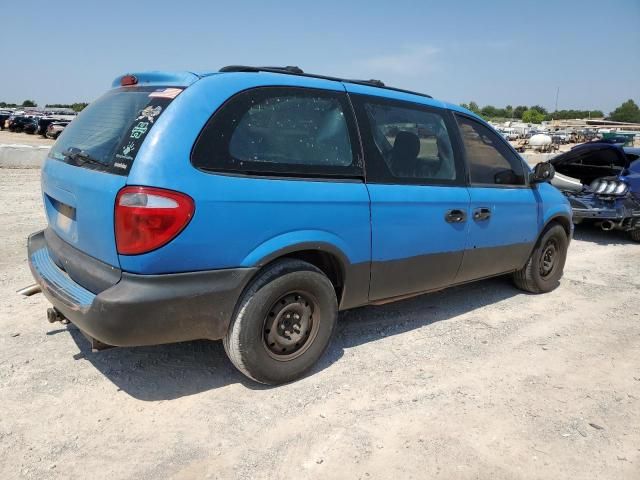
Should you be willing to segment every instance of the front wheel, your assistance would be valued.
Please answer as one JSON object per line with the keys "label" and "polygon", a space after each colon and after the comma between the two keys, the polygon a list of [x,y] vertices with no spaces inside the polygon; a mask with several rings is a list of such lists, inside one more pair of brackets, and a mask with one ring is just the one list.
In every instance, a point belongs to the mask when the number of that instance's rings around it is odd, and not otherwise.
{"label": "front wheel", "polygon": [[539,238],[529,259],[523,268],[513,274],[514,283],[518,288],[531,293],[546,293],[556,288],[563,273],[568,247],[568,239],[564,228],[557,223],[547,228]]}
{"label": "front wheel", "polygon": [[333,332],[337,317],[337,300],[334,287],[326,275],[309,263],[292,259],[283,259],[269,266],[256,278],[242,296],[223,342],[225,350],[232,363],[244,374],[258,382],[273,385],[289,382],[299,378],[313,366],[326,350]]}
{"label": "front wheel", "polygon": [[630,231],[629,233],[632,240],[636,242],[640,242],[640,228],[636,228],[636,229]]}

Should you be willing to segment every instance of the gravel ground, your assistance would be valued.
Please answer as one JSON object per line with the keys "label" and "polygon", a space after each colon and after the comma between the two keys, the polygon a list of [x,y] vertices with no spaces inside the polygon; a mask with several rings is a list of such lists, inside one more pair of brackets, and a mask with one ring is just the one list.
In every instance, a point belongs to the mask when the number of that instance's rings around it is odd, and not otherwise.
{"label": "gravel ground", "polygon": [[41,146],[53,146],[54,140],[40,136],[42,135],[22,133],[15,133],[8,130],[2,130],[0,133],[0,145],[6,144],[11,145],[17,144],[18,145]]}
{"label": "gravel ground", "polygon": [[0,257],[0,399],[0,479],[92,478],[96,479],[217,478],[261,479],[312,478],[460,478],[467,479],[558,478],[639,479],[640,467],[640,246],[617,234],[579,227],[572,243],[562,285],[556,291],[539,297],[517,291],[506,278],[497,278],[381,307],[369,307],[343,313],[331,348],[311,376],[292,384],[272,389],[249,382],[229,364],[220,342],[199,342],[92,353],[74,326],[49,325],[45,319],[46,301],[41,295],[22,300],[14,291],[32,282],[25,259],[25,236],[44,225],[37,170],[0,170],[0,212],[4,231]]}

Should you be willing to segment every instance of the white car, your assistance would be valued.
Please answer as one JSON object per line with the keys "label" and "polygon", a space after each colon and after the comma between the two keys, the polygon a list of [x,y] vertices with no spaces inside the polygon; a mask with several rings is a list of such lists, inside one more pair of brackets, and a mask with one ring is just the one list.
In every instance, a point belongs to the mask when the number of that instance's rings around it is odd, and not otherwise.
{"label": "white car", "polygon": [[62,121],[58,122],[53,122],[47,127],[46,138],[57,139],[60,134],[64,129],[70,122],[66,121]]}

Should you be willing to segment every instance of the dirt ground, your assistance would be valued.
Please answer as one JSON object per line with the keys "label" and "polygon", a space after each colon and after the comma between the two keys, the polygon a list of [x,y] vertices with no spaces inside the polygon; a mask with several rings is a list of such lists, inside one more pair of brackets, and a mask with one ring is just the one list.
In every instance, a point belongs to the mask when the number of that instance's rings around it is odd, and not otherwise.
{"label": "dirt ground", "polygon": [[0,145],[6,144],[11,145],[15,144],[19,145],[42,146],[53,146],[54,140],[43,137],[41,135],[22,133],[16,133],[6,130],[2,130],[0,133]]}
{"label": "dirt ground", "polygon": [[0,170],[0,210],[3,240],[0,249],[0,479],[39,479],[62,478],[124,479],[193,478],[282,479],[288,478],[401,479],[441,478],[446,479],[639,479],[640,471],[640,246],[617,234],[579,227],[572,243],[562,285],[550,294],[535,297],[516,290],[506,278],[494,279],[381,307],[369,307],[343,313],[331,348],[311,375],[290,385],[270,389],[248,381],[230,365],[219,342],[199,342],[92,353],[76,328],[46,323],[47,301],[40,295],[23,300],[14,291],[32,282],[25,259],[25,237],[44,225],[37,170]]}

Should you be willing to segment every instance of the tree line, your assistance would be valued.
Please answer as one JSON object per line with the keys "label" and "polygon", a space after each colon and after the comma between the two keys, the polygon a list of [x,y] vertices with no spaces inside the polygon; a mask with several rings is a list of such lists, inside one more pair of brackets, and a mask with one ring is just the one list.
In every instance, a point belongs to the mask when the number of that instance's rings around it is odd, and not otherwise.
{"label": "tree line", "polygon": [[508,104],[505,108],[500,108],[489,105],[480,108],[477,103],[473,101],[467,104],[463,103],[461,106],[487,119],[498,118],[509,118],[518,119],[528,123],[539,123],[544,120],[586,118],[591,117],[596,118],[600,118],[604,117],[604,113],[599,110],[560,110],[551,112],[539,105],[529,106],[521,105],[514,107]]}
{"label": "tree line", "polygon": [[78,103],[68,104],[48,104],[44,106],[47,108],[70,108],[74,110],[75,112],[79,112],[83,110],[87,105],[88,107],[88,103],[84,102],[76,102]]}
{"label": "tree line", "polygon": [[[508,105],[503,108],[499,108],[489,105],[480,108],[476,102],[462,103],[461,106],[481,116],[486,119],[507,118],[519,119],[526,123],[541,123],[542,121],[590,118],[602,118],[606,115],[600,110],[559,110],[550,112],[542,106],[536,105],[530,107],[522,105],[514,107]],[[640,123],[640,109],[636,103],[630,98],[610,113],[607,119],[614,121]]]}
{"label": "tree line", "polygon": [[[76,113],[81,111],[89,104],[86,102],[78,102],[70,104],[49,104],[45,105],[45,108],[68,108],[73,109]],[[3,102],[5,101],[0,102],[0,108],[15,108],[34,107],[38,106],[36,102],[32,100],[28,99],[19,104]]]}
{"label": "tree line", "polygon": [[32,100],[26,99],[28,100],[23,101],[22,104],[9,103],[5,102],[0,102],[0,108],[8,108],[29,107],[35,107],[38,105]]}

